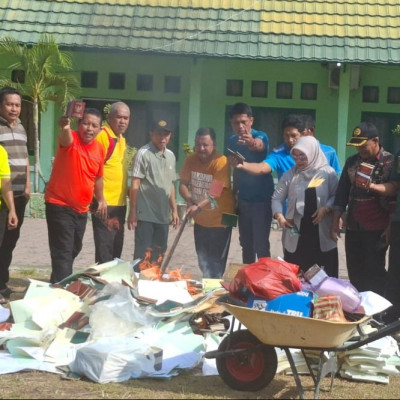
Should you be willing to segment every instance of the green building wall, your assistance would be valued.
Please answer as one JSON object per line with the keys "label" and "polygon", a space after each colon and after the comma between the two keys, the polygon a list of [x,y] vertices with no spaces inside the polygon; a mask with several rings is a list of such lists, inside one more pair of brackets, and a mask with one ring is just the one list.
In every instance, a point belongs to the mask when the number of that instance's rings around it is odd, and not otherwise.
{"label": "green building wall", "polygon": [[[346,143],[354,126],[358,124],[365,115],[372,116],[385,131],[381,131],[383,144],[390,150],[394,151],[397,143],[390,133],[399,111],[399,104],[388,104],[387,99],[387,89],[398,86],[398,66],[361,65],[360,70],[359,88],[351,89],[351,65],[340,66],[340,88],[329,88],[329,69],[327,65],[316,62],[284,62],[152,55],[112,52],[108,53],[77,51],[73,53],[76,76],[80,79],[82,71],[98,71],[98,88],[82,88],[82,98],[130,101],[179,103],[179,136],[177,146],[178,170],[184,161],[183,143],[193,145],[195,132],[199,126],[211,126],[217,131],[217,148],[223,153],[225,140],[229,132],[226,116],[227,108],[237,102],[245,102],[257,109],[268,109],[285,111],[299,110],[315,112],[316,120],[316,135],[319,140],[336,148],[342,165],[348,156],[354,152],[354,148],[347,147]],[[48,179],[51,171],[51,162],[56,150],[57,120],[61,112],[52,104],[42,116],[41,125],[41,167],[44,176]],[[278,121],[256,120],[254,126],[269,133],[271,145],[278,145],[282,139]],[[293,95],[291,99],[277,99],[276,94],[277,82],[293,82]],[[164,80],[166,76],[180,76],[181,87],[179,93],[164,93]],[[317,85],[317,100],[302,100],[301,95],[301,83],[313,83]],[[109,89],[109,73],[125,73],[125,90]],[[268,94],[265,98],[253,97],[251,91],[252,81],[268,81]],[[378,86],[380,95],[378,102],[371,103],[363,102],[363,86]],[[137,74],[153,75],[153,89],[149,91],[137,91]],[[243,92],[241,96],[227,96],[227,83],[228,79],[243,81]],[[133,108],[133,124],[141,125],[136,116]]]}

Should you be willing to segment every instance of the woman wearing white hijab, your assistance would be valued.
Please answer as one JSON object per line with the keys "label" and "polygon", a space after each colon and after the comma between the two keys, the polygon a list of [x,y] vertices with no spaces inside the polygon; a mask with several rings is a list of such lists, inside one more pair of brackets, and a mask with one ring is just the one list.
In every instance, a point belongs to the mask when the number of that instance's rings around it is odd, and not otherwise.
{"label": "woman wearing white hijab", "polygon": [[[321,150],[318,142],[313,136],[304,136],[299,138],[291,150],[291,155],[295,161],[295,165],[281,177],[272,197],[272,211],[280,226],[283,230],[282,238],[285,261],[299,265],[304,272],[315,264],[323,267],[329,276],[338,277],[338,254],[336,242],[332,241],[329,235],[332,217],[331,207],[332,207],[338,182],[338,178],[334,169],[330,167],[325,156]],[[288,205],[285,217],[282,210],[287,198]]]}

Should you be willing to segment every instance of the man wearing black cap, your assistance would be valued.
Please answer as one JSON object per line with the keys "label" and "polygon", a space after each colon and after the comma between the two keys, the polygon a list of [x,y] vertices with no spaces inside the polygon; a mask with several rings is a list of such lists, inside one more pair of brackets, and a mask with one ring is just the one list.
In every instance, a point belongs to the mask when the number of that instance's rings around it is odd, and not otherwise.
{"label": "man wearing black cap", "polygon": [[164,120],[158,120],[152,126],[150,134],[151,141],[139,149],[135,156],[132,173],[132,183],[129,191],[130,207],[127,224],[129,230],[135,229],[135,242],[134,259],[143,258],[147,250],[151,249],[151,260],[155,261],[166,252],[170,220],[170,210],[172,214],[172,223],[175,228],[180,223],[176,205],[174,181],[176,177],[176,161],[174,153],[166,147],[170,140],[172,132],[168,123]]}
{"label": "man wearing black cap", "polygon": [[357,153],[347,159],[340,178],[333,207],[333,220],[331,228],[331,237],[335,242],[340,236],[339,220],[347,206],[347,213],[345,245],[347,268],[350,281],[359,291],[372,291],[383,296],[386,279],[385,259],[387,248],[385,237],[390,218],[389,213],[392,199],[377,192],[369,189],[371,185],[389,182],[394,158],[392,154],[384,150],[379,141],[379,134],[377,129],[371,122],[361,122],[353,131],[351,138],[347,145],[356,147]]}

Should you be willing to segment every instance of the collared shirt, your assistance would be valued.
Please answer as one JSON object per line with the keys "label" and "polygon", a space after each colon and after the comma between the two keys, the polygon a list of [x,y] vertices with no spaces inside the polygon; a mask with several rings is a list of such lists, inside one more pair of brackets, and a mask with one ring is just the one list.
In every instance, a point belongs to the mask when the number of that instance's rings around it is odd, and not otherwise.
{"label": "collared shirt", "polygon": [[[0,148],[0,192],[1,194],[2,180],[3,179],[10,179],[10,169],[8,161],[8,156],[6,151],[1,145]],[[0,210],[1,208],[1,197],[0,199]]]}
{"label": "collared shirt", "polygon": [[[334,202],[333,209],[343,212],[347,209],[347,219],[346,224],[348,230],[374,231],[383,230],[388,226],[391,203],[391,199],[366,190],[360,189],[355,186],[355,178],[356,172],[362,160],[358,153],[347,159],[340,178],[339,183]],[[368,162],[375,166],[371,179],[375,183],[384,183],[389,181],[393,165],[394,156],[381,147],[376,157]]]}
{"label": "collared shirt", "polygon": [[[273,178],[270,174],[254,175],[242,170],[236,170],[237,181],[238,185],[238,196],[239,198],[248,202],[262,202],[271,198],[274,188]],[[254,139],[261,139],[264,144],[265,149],[261,152],[253,151],[246,146],[240,145],[237,142],[239,137],[235,134],[230,137],[228,147],[235,151],[237,151],[243,155],[246,161],[255,163],[262,162],[265,158],[269,150],[269,142],[267,134],[264,132],[252,129],[251,132]]]}
{"label": "collared shirt", "polygon": [[127,193],[127,171],[126,148],[126,140],[123,135],[117,136],[113,131],[110,126],[106,123],[96,138],[97,141],[102,144],[105,150],[105,154],[107,154],[110,144],[110,138],[115,141],[115,146],[111,155],[104,165],[104,173],[103,177],[104,181],[104,196],[108,205],[113,206],[122,206],[126,205]]}
{"label": "collared shirt", "polygon": [[172,184],[176,179],[176,159],[174,154],[171,150],[167,149],[163,152],[159,151],[151,142],[140,148],[135,156],[132,172],[132,177],[141,179],[137,200],[137,216],[138,220],[162,224],[169,224],[170,220],[170,207],[169,202]]}
{"label": "collared shirt", "polygon": [[4,147],[8,154],[9,163],[11,171],[11,180],[14,197],[24,196],[27,180],[28,151],[27,148],[27,136],[24,128],[19,119],[16,120],[13,127],[10,126],[8,122],[4,118],[0,117],[0,144]]}

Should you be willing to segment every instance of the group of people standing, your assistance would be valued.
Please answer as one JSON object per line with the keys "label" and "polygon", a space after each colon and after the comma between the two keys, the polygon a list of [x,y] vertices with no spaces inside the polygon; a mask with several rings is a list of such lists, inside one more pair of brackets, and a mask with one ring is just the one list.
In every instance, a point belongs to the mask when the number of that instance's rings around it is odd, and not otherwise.
{"label": "group of people standing", "polygon": [[[240,103],[232,109],[242,109],[242,116],[234,118],[231,114],[232,127],[239,138],[232,137],[230,145],[246,154],[246,162],[229,156],[238,178],[247,182],[255,176],[265,176],[276,170],[279,180],[271,196],[264,201],[265,212],[254,211],[260,220],[252,224],[250,209],[256,210],[261,204],[255,200],[252,204],[248,191],[241,195],[239,185],[238,202],[240,240],[243,250],[243,262],[248,261],[246,246],[250,228],[260,237],[270,230],[269,211],[282,229],[282,239],[284,260],[299,265],[304,272],[315,264],[323,267],[329,276],[338,277],[338,258],[337,241],[345,230],[345,250],[349,281],[360,291],[372,291],[384,296],[398,308],[400,304],[400,264],[399,260],[400,198],[398,194],[400,187],[400,152],[395,156],[381,146],[378,129],[371,122],[362,122],[353,129],[352,136],[347,145],[355,147],[357,152],[346,160],[342,171],[335,151],[332,147],[321,144],[314,136],[315,126],[310,116],[288,115],[282,122],[283,143],[267,155],[263,161],[254,162],[255,154],[248,156],[249,152],[262,151],[260,132],[251,129],[252,115],[249,107]],[[263,241],[264,247],[260,251],[254,239],[250,247],[259,258],[269,254],[269,245]],[[358,179],[364,163],[372,170],[365,180]],[[389,263],[386,267],[386,254],[390,244]],[[266,186],[262,193],[271,193],[271,187]],[[266,221],[263,227],[257,225],[262,220]],[[249,197],[243,205],[243,195]],[[246,228],[241,227],[242,222],[246,220]],[[242,124],[234,125],[239,120]]]}
{"label": "group of people standing", "polygon": [[[364,121],[354,129],[348,145],[355,146],[357,153],[347,159],[342,171],[334,148],[320,143],[315,137],[315,121],[308,115],[289,114],[282,122],[283,143],[270,152],[268,134],[252,128],[254,119],[251,107],[244,103],[237,103],[230,110],[230,123],[234,134],[229,139],[228,148],[242,156],[220,154],[217,150],[216,133],[211,127],[201,127],[196,133],[193,153],[188,155],[179,174],[179,193],[187,204],[186,216],[194,219],[194,242],[199,265],[204,277],[221,278],[225,270],[231,240],[232,226],[223,222],[223,214],[237,214],[243,263],[252,263],[263,257],[270,257],[269,237],[272,219],[276,219],[282,230],[283,255],[286,261],[298,264],[304,272],[314,264],[324,267],[329,276],[338,277],[338,260],[337,241],[345,228],[345,246],[347,266],[350,280],[359,291],[371,290],[386,297],[395,304],[399,304],[400,269],[399,265],[400,196],[396,196],[400,186],[400,154],[394,156],[382,148],[376,126]],[[57,151],[50,178],[45,191],[46,216],[52,265],[51,282],[58,283],[72,273],[73,263],[81,248],[89,211],[92,215],[96,263],[102,263],[121,257],[124,238],[124,225],[135,232],[134,259],[142,259],[151,249],[151,259],[159,263],[167,249],[169,225],[179,226],[175,191],[176,171],[176,157],[167,147],[173,133],[168,121],[158,120],[151,126],[149,143],[139,149],[134,158],[130,183],[128,177],[125,134],[131,119],[130,107],[121,101],[111,104],[105,123],[99,110],[86,108],[74,131],[69,116],[60,117]],[[14,88],[3,88],[0,92],[0,151],[0,180],[3,206],[0,212],[0,295],[6,298],[10,296],[8,268],[18,237],[30,191],[29,164],[25,131],[20,122],[21,96]],[[371,178],[363,183],[356,179],[360,164],[366,162],[373,166]],[[384,263],[389,243],[390,249],[388,271]],[[275,188],[272,172],[276,172],[279,180]],[[347,217],[343,228],[342,217],[345,212]]]}

